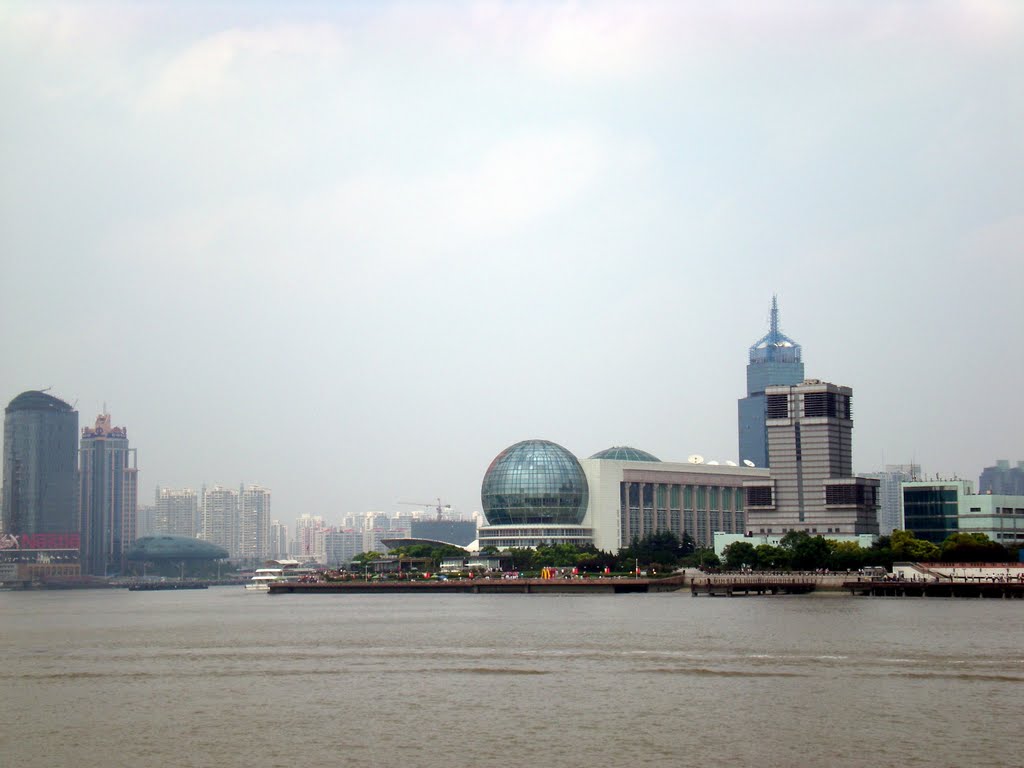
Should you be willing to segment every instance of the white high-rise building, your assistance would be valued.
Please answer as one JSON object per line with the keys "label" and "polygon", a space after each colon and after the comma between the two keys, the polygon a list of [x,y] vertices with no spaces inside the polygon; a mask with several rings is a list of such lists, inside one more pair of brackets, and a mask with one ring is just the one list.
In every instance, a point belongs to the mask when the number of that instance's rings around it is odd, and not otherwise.
{"label": "white high-rise building", "polygon": [[204,488],[202,494],[202,529],[200,537],[227,550],[231,558],[239,558],[239,497],[237,491],[219,486]]}
{"label": "white high-rise building", "polygon": [[270,543],[269,558],[274,559],[284,559],[289,557],[287,525],[284,524],[277,520],[272,520],[270,527]]}
{"label": "white high-rise building", "polygon": [[196,524],[198,501],[196,492],[192,489],[172,489],[162,488],[157,486],[155,497],[155,508],[154,529],[157,533],[195,537],[197,533]]}
{"label": "white high-rise building", "polygon": [[239,490],[239,555],[241,559],[259,563],[268,558],[271,549],[270,532],[271,493],[269,489],[257,485],[243,486]]}
{"label": "white high-rise building", "polygon": [[323,517],[304,514],[296,521],[295,550],[295,557],[309,559],[319,559],[323,554],[323,532],[325,528]]}
{"label": "white high-rise building", "polygon": [[884,472],[864,473],[862,476],[879,480],[879,534],[886,536],[891,535],[893,530],[901,528],[902,524],[902,495],[901,484],[905,482],[918,481],[922,476],[920,464],[900,464],[896,465],[886,465]]}
{"label": "white high-rise building", "polygon": [[330,566],[347,566],[362,550],[363,537],[361,531],[332,529],[325,532],[324,536],[325,546],[324,563]]}

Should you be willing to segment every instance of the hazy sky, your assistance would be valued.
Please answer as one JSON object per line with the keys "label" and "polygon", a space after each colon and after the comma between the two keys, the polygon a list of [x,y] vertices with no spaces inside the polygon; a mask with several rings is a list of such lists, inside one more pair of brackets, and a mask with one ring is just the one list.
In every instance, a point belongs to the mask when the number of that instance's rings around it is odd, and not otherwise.
{"label": "hazy sky", "polygon": [[747,348],[765,331],[772,292],[779,293],[783,330],[802,344],[807,375],[854,387],[855,465],[860,472],[915,459],[927,470],[973,477],[997,458],[1024,459],[1024,354],[1024,4],[1017,2],[672,2],[660,3],[4,3],[0,10],[0,280],[0,401],[42,386],[76,404],[84,427],[104,404],[138,449],[143,504],[157,486],[259,483],[274,489],[274,516],[289,521],[307,511],[327,518],[439,497],[465,512],[478,508],[481,476],[499,450],[524,438],[550,438],[582,456],[625,443],[667,458],[737,458],[736,402],[744,393]]}

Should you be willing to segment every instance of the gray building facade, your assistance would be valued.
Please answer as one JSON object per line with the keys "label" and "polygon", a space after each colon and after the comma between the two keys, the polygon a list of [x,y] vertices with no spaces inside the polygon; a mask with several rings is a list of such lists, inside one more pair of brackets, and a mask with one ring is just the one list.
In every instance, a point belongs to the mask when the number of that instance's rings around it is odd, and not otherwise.
{"label": "gray building facade", "polygon": [[782,333],[779,326],[779,316],[777,298],[773,295],[769,332],[749,348],[749,360],[746,370],[746,397],[738,400],[738,435],[739,457],[741,462],[748,461],[759,467],[770,466],[766,425],[765,394],[767,387],[775,385],[796,385],[804,380],[801,346]]}
{"label": "gray building facade", "polygon": [[770,468],[768,481],[745,481],[748,534],[770,534],[797,530],[813,534],[842,536],[878,533],[878,480],[852,476],[852,388],[811,379],[794,386],[766,387],[766,405]]}
{"label": "gray building facade", "polygon": [[137,469],[136,450],[129,447],[126,428],[111,426],[111,416],[105,413],[98,416],[94,428],[83,427],[80,452],[81,488],[81,536],[82,570],[87,575],[104,576],[123,571],[127,554],[134,542],[137,505]]}
{"label": "gray building facade", "polygon": [[1001,495],[1011,495],[1024,496],[1024,461],[1018,461],[1015,466],[1011,468],[1009,460],[997,460],[996,465],[984,468],[980,476],[978,485],[980,493],[989,493]]}
{"label": "gray building facade", "polygon": [[70,534],[79,532],[77,450],[78,430],[78,413],[67,403],[42,391],[26,391],[14,398],[5,409],[4,427],[2,532],[18,536],[47,533]]}

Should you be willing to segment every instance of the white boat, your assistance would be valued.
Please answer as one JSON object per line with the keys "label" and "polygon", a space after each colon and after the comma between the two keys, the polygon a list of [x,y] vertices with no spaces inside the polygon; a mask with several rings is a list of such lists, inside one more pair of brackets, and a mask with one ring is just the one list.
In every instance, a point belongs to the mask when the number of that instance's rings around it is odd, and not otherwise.
{"label": "white boat", "polygon": [[256,591],[269,591],[269,583],[284,579],[284,569],[280,568],[258,568],[255,572],[249,583],[245,585],[245,590]]}

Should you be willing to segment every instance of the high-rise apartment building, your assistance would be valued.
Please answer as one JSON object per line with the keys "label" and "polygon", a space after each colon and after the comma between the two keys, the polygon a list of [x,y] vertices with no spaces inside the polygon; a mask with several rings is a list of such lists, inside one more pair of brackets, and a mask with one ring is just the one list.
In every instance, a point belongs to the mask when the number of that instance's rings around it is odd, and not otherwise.
{"label": "high-rise apartment building", "polygon": [[864,477],[879,480],[879,534],[889,536],[892,532],[902,526],[901,518],[902,494],[901,483],[917,480],[921,477],[921,466],[916,464],[900,464],[896,465],[886,465],[884,471],[872,473],[863,473]]}
{"label": "high-rise apartment building", "polygon": [[1002,495],[1024,495],[1024,461],[1018,461],[1015,466],[1011,468],[1009,460],[997,460],[996,465],[984,468],[980,476],[978,485],[980,493],[988,493]]}
{"label": "high-rise apartment building", "polygon": [[156,532],[165,534],[196,537],[198,532],[196,524],[198,513],[198,497],[196,491],[190,488],[182,489],[170,489],[158,487],[156,489],[155,502],[154,527]]}
{"label": "high-rise apartment building", "polygon": [[323,552],[323,533],[325,529],[323,518],[319,516],[312,516],[304,513],[296,522],[295,549],[295,554],[297,558],[318,559]]}
{"label": "high-rise apartment building", "polygon": [[201,538],[227,550],[231,558],[235,559],[239,558],[239,495],[237,491],[219,486],[202,489],[202,523]]}
{"label": "high-rise apartment building", "polygon": [[363,536],[362,532],[349,529],[336,530],[330,529],[324,533],[324,563],[331,566],[347,566],[362,550]]}
{"label": "high-rise apartment building", "polygon": [[773,295],[770,317],[769,332],[749,348],[749,360],[746,370],[747,396],[738,401],[738,437],[740,462],[749,461],[759,468],[769,466],[770,460],[766,427],[765,392],[767,387],[775,385],[794,385],[804,381],[804,367],[801,361],[801,346],[780,331],[777,299]]}
{"label": "high-rise apartment building", "polygon": [[270,527],[270,540],[269,559],[285,559],[289,557],[290,553],[288,545],[288,538],[287,525],[277,520],[272,520]]}
{"label": "high-rise apartment building", "polygon": [[123,571],[125,563],[124,558],[134,541],[137,504],[137,464],[136,449],[130,448],[126,428],[112,426],[110,413],[98,415],[94,427],[83,427],[79,454],[80,474],[81,544],[83,573],[100,576]]}
{"label": "high-rise apartment building", "polygon": [[2,523],[0,531],[17,536],[44,533],[79,534],[77,453],[78,441],[78,413],[67,403],[42,391],[26,391],[14,398],[5,409],[3,457]]}
{"label": "high-rise apartment building", "polygon": [[852,476],[852,388],[811,379],[795,386],[770,386],[765,389],[770,472],[768,480],[744,481],[748,533],[770,534],[797,530],[814,534],[847,536],[878,533],[878,480]]}
{"label": "high-rise apartment building", "polygon": [[243,486],[239,490],[239,550],[238,555],[241,559],[251,561],[255,564],[264,561],[269,557],[271,548],[270,535],[271,491],[258,485]]}

